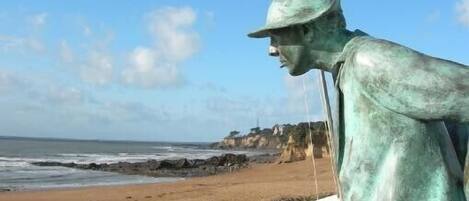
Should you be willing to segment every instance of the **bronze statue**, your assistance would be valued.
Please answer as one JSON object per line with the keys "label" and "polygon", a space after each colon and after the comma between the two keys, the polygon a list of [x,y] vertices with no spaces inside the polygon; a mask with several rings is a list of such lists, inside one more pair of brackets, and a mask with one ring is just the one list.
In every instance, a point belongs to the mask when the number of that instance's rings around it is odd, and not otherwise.
{"label": "bronze statue", "polygon": [[[461,64],[429,56],[395,43],[372,37],[359,30],[347,31],[339,0],[273,0],[269,9],[266,26],[250,34],[254,38],[271,37],[270,55],[279,57],[282,67],[286,66],[292,76],[301,75],[312,69],[320,69],[332,73],[337,93],[336,114],[333,122],[336,135],[336,162],[342,194],[342,200],[349,201],[465,201],[463,171],[467,149],[467,129],[462,124],[469,122],[469,67]],[[450,137],[444,121],[451,122],[455,131]]]}

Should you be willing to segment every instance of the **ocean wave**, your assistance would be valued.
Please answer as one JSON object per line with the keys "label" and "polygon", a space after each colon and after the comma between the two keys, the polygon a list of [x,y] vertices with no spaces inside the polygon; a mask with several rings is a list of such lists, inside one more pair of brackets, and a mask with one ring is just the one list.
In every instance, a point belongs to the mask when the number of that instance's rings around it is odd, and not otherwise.
{"label": "ocean wave", "polygon": [[[43,167],[31,165],[32,162],[44,162],[48,161],[53,162],[85,164],[96,163],[139,162],[150,160],[159,160],[184,158],[193,159],[205,159],[227,153],[231,153],[253,155],[248,151],[230,151],[207,149],[203,146],[163,143],[158,143],[152,144],[124,143],[78,142],[60,142],[54,141],[48,142],[40,141],[47,144],[39,149],[26,150],[11,144],[7,152],[0,154],[0,188],[5,187],[15,189],[62,188],[83,186],[104,185],[114,185],[138,183],[147,183],[168,182],[178,180],[173,178],[169,179],[159,178],[139,177],[106,172],[90,171],[81,170],[63,167]],[[73,145],[71,150],[67,147]],[[33,139],[31,143],[35,143]],[[98,143],[99,147],[95,146]]]}
{"label": "ocean wave", "polygon": [[172,149],[175,147],[171,146],[152,146],[153,149]]}
{"label": "ocean wave", "polygon": [[93,186],[123,185],[130,184],[156,183],[167,182],[172,182],[182,180],[184,178],[158,178],[130,175],[121,175],[116,173],[102,172],[78,170],[72,172],[70,168],[69,170],[57,172],[36,172],[36,175],[27,175],[21,174],[14,177],[7,177],[2,179],[2,183],[0,183],[0,187],[4,187],[13,188],[19,190],[43,189],[60,188],[65,188]]}
{"label": "ocean wave", "polygon": [[10,162],[0,161],[0,172],[1,170],[1,169],[6,168],[11,168],[15,167],[15,168],[31,166],[29,162]]}
{"label": "ocean wave", "polygon": [[31,163],[34,162],[38,162],[42,161],[41,159],[29,158],[10,157],[0,157],[0,169],[9,168],[13,167],[20,168],[31,166],[30,162]]}
{"label": "ocean wave", "polygon": [[[183,148],[179,148],[172,151],[153,153],[132,154],[124,152],[118,153],[61,153],[50,155],[45,155],[41,157],[30,158],[26,157],[0,157],[0,168],[11,167],[25,167],[30,166],[30,163],[35,162],[54,161],[54,162],[83,164],[96,163],[105,163],[130,162],[143,162],[149,160],[182,159],[180,158],[195,159],[206,159],[223,154],[230,153],[251,155],[255,155],[257,152],[245,151],[231,151],[223,150],[203,149]],[[171,149],[168,145],[166,148]]]}
{"label": "ocean wave", "polygon": [[60,154],[55,154],[51,156],[64,157],[69,157],[82,158],[99,157],[103,155],[108,155],[106,154],[102,154],[94,153],[96,154],[84,153],[58,153]]}

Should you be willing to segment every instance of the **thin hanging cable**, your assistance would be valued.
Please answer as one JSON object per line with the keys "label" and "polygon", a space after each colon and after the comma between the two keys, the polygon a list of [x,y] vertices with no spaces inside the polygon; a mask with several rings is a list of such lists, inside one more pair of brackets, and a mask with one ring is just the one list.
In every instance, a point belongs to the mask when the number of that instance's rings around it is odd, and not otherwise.
{"label": "thin hanging cable", "polygon": [[331,119],[329,118],[330,108],[328,104],[327,105],[328,100],[326,96],[328,95],[326,90],[324,73],[323,71],[319,71],[318,74],[318,83],[320,87],[321,85],[322,91],[324,93],[320,93],[321,97],[321,101],[323,106],[323,115],[328,118],[325,122],[324,122],[327,140],[328,145],[329,149],[331,164],[331,169],[333,174],[333,178],[335,186],[335,189],[338,194],[339,199],[342,200],[342,193],[340,184],[338,182],[338,176],[335,167],[335,148],[331,145],[333,145],[331,141],[332,135],[332,126],[330,123]]}
{"label": "thin hanging cable", "polygon": [[[324,122],[324,127],[326,134],[327,141],[330,155],[331,155],[330,159],[331,163],[331,167],[333,175],[334,185],[335,183],[335,189],[337,193],[337,182],[335,174],[335,169],[333,164],[334,162],[333,160],[334,156],[333,151],[334,151],[331,145],[331,139],[330,135],[329,124],[327,120],[325,121]],[[322,93],[320,93],[322,106],[325,107],[326,104],[324,98],[324,94]],[[318,75],[318,83],[320,87],[321,85],[321,78],[319,74]],[[327,115],[325,109],[323,109],[323,116],[326,117]]]}
{"label": "thin hanging cable", "polygon": [[306,112],[306,116],[308,124],[308,128],[310,140],[311,150],[311,154],[313,165],[314,176],[315,184],[315,192],[316,200],[319,200],[318,189],[318,180],[317,176],[316,163],[314,155],[314,147],[312,137],[311,124],[309,108],[308,103],[308,96],[306,86],[306,76],[303,76],[302,78],[304,94],[304,101]]}

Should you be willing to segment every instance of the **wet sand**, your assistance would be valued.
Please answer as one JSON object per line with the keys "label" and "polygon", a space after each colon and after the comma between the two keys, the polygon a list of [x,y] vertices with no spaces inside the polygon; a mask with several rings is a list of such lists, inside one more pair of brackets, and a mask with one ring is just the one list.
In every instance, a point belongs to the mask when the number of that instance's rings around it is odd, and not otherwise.
{"label": "wet sand", "polygon": [[[31,192],[6,192],[0,193],[0,201],[268,201],[282,197],[286,197],[309,196],[315,194],[315,184],[312,160],[304,161],[286,164],[254,164],[249,167],[236,172],[213,176],[189,179],[173,183],[132,185],[104,187],[91,187],[71,189],[54,190]],[[334,192],[334,182],[333,182],[329,158],[316,159],[319,192],[322,193]]]}

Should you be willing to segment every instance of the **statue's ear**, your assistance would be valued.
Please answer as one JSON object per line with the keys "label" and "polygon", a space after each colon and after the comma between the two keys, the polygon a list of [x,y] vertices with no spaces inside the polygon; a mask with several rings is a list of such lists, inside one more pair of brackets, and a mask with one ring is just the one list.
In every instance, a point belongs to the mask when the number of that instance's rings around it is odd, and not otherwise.
{"label": "statue's ear", "polygon": [[306,36],[309,32],[311,32],[310,28],[305,24],[304,24],[302,25],[301,26],[302,30],[304,35]]}
{"label": "statue's ear", "polygon": [[314,28],[312,24],[310,23],[306,23],[308,24],[303,24],[301,27],[303,32],[303,36],[304,36],[306,42],[310,43],[313,42],[314,38],[313,40],[314,34]]}

